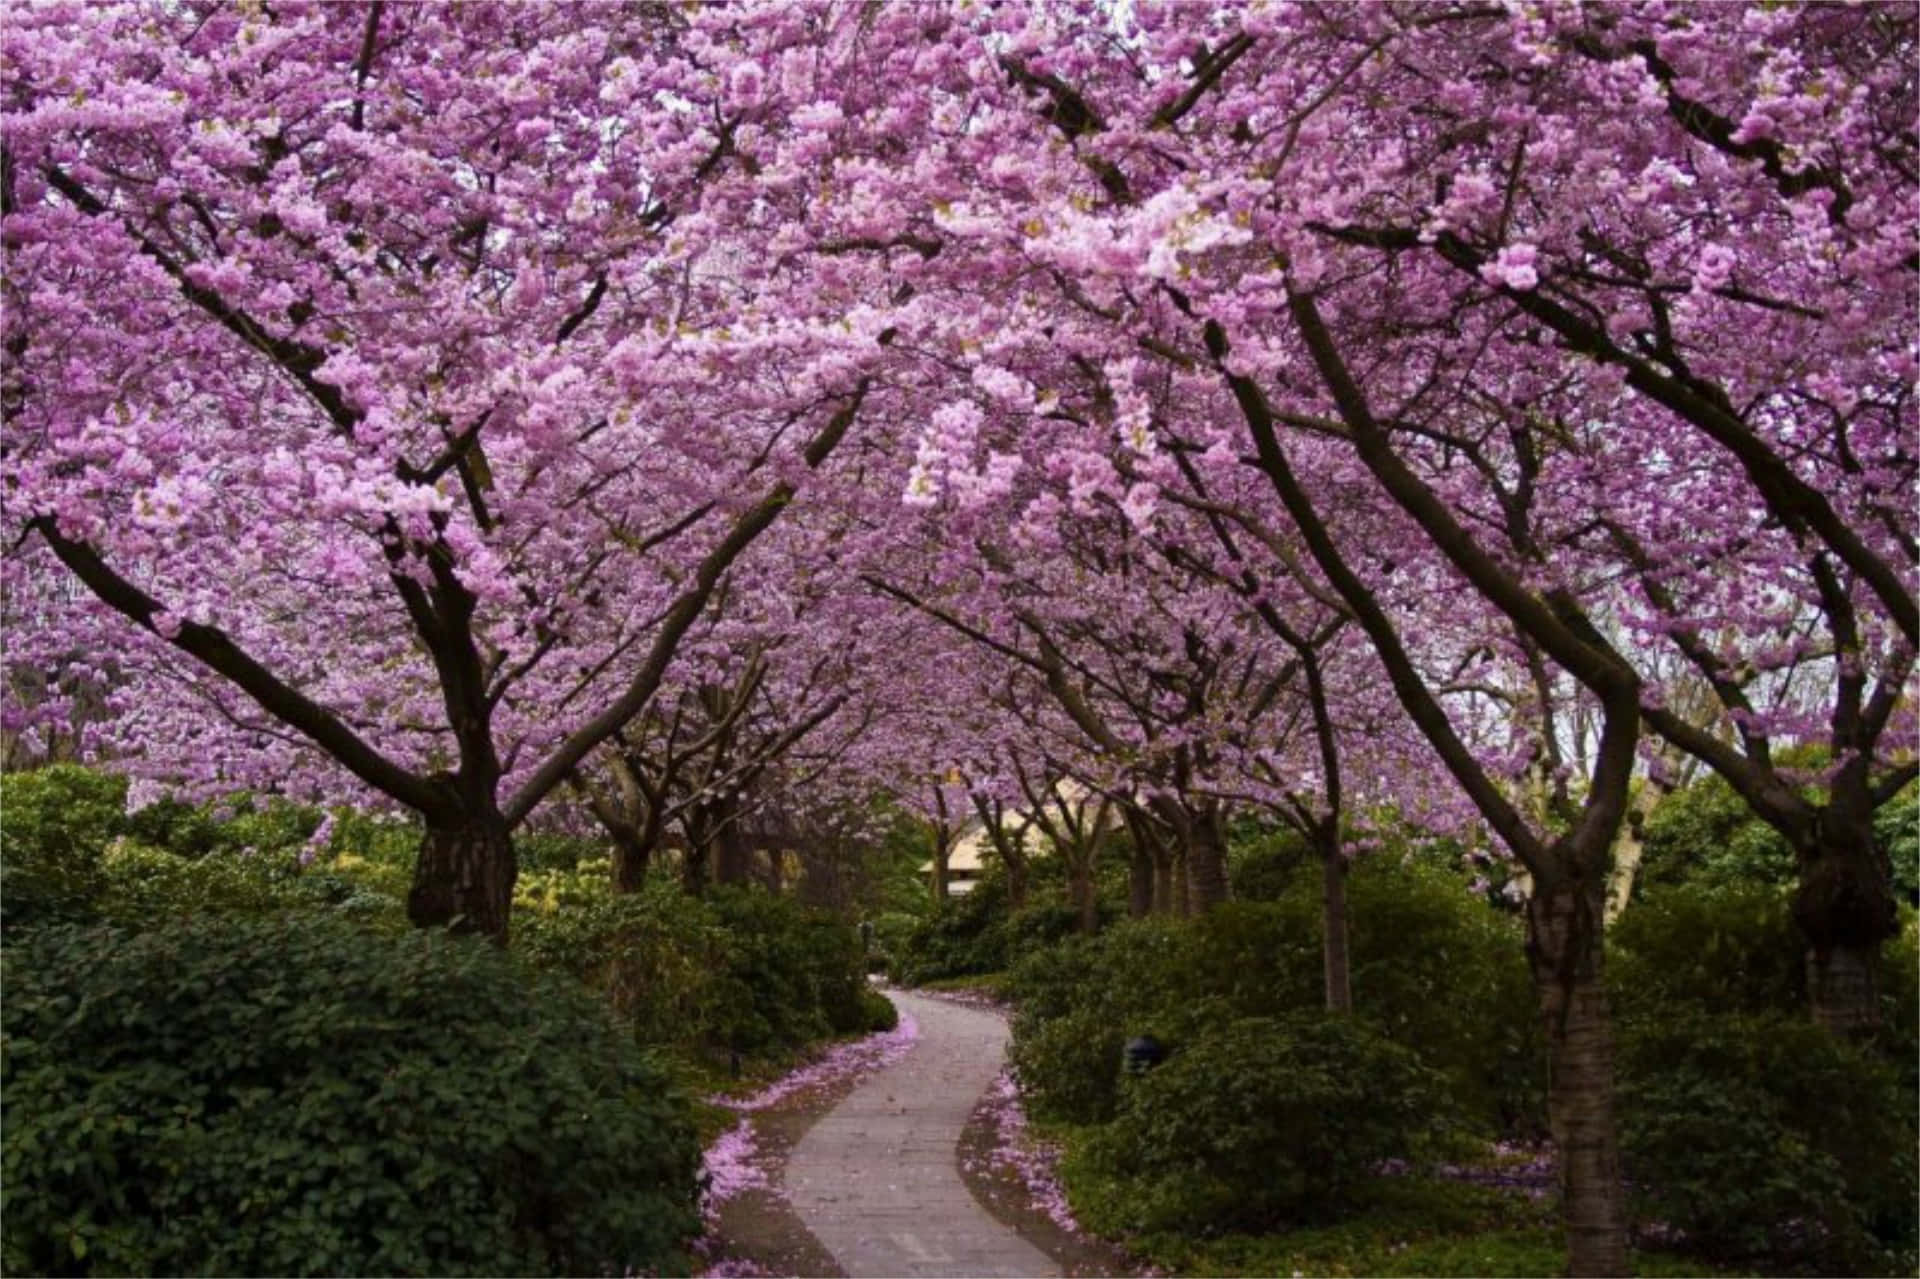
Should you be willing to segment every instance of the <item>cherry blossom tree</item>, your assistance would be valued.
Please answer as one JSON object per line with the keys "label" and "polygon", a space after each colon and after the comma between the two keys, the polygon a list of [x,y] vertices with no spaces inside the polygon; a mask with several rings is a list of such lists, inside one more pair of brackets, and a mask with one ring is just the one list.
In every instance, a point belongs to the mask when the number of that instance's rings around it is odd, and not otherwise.
{"label": "cherry blossom tree", "polygon": [[[663,10],[386,6],[44,8],[9,23],[3,192],[8,256],[7,505],[22,572],[70,572],[120,625],[111,633],[156,705],[194,707],[233,763],[264,742],[331,765],[426,821],[410,913],[503,936],[514,871],[509,835],[586,757],[648,704],[683,639],[731,567],[873,406],[890,296],[870,272],[812,269],[783,209],[805,204],[823,147],[863,150],[849,119],[887,109],[872,79],[835,73],[835,39],[802,15],[671,14]],[[884,60],[886,33],[848,13],[839,29],[860,58]],[[751,251],[783,226],[789,254],[774,262]],[[212,751],[151,761],[162,771],[189,772]]]}

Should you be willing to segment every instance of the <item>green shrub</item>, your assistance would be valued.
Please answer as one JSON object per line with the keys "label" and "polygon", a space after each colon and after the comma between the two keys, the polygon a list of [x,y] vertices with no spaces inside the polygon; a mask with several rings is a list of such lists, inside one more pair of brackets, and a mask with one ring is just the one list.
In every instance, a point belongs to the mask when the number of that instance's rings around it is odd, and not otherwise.
{"label": "green shrub", "polygon": [[7,928],[92,918],[106,880],[101,862],[108,845],[124,831],[127,782],[123,778],[64,763],[24,773],[0,774],[0,922]]}
{"label": "green shrub", "polygon": [[864,1030],[871,1032],[886,1032],[897,1028],[899,1016],[897,1007],[880,992],[868,988],[861,992],[860,1000],[864,1015]]}
{"label": "green shrub", "polygon": [[651,882],[640,894],[612,894],[604,870],[583,872],[533,872],[517,884],[513,934],[515,951],[540,968],[566,974],[600,992],[643,1044],[665,1045],[699,1039],[714,1021],[719,992],[716,985],[726,963],[726,938],[706,906],[664,881]]}
{"label": "green shrub", "polygon": [[697,1228],[697,1146],[682,1098],[577,985],[539,977],[483,942],[429,932],[383,937],[324,918],[204,919],[135,934],[102,927],[39,929],[5,951],[4,1088],[5,1268],[17,1273],[602,1273],[683,1266],[680,1246]]}
{"label": "green shrub", "polygon": [[726,936],[725,967],[719,978],[711,1036],[717,1045],[752,1055],[772,1055],[828,1035],[862,1030],[867,1019],[859,995],[866,988],[857,929],[840,919],[754,888],[728,888],[713,891],[705,901]]}
{"label": "green shrub", "polygon": [[[1318,865],[1305,866],[1278,902],[1231,901],[1192,921],[1153,919],[1122,922],[1092,940],[1076,939],[1023,958],[1013,969],[1008,989],[1020,1009],[1012,1052],[1039,1109],[1085,1123],[1112,1111],[1111,1078],[1085,1075],[1088,1051],[1070,1032],[1045,1030],[1049,1021],[1073,1015],[1078,1027],[1106,1026],[1109,1037],[1149,1032],[1174,1046],[1226,1019],[1281,1016],[1318,1009],[1324,1004]],[[1544,1110],[1544,1053],[1517,921],[1490,909],[1444,871],[1383,858],[1358,864],[1349,881],[1350,959],[1356,1012],[1446,1075],[1463,1114],[1484,1131],[1528,1131]]]}
{"label": "green shrub", "polygon": [[1763,883],[1727,886],[1700,884],[1675,886],[1629,907],[1609,929],[1607,971],[1611,1000],[1619,1017],[1672,1016],[1679,1007],[1706,1013],[1802,1012],[1807,1008],[1804,961],[1805,945],[1791,920],[1787,888]]}
{"label": "green shrub", "polygon": [[1622,1030],[1618,1095],[1622,1146],[1641,1215],[1684,1231],[1689,1249],[1729,1261],[1818,1262],[1840,1273],[1913,1271],[1916,1136],[1914,1098],[1887,1063],[1814,1024],[1800,1015],[1719,1013],[1637,1020]]}
{"label": "green shrub", "polygon": [[192,859],[122,839],[103,858],[104,883],[96,907],[102,918],[132,928],[152,927],[164,922],[207,916],[273,913],[283,911],[324,911],[354,918],[368,924],[398,928],[406,925],[402,901],[373,892],[351,878],[319,867],[303,867],[294,853],[283,851],[248,853],[217,851]]}
{"label": "green shrub", "polygon": [[1330,1208],[1386,1159],[1417,1157],[1443,1122],[1443,1082],[1411,1053],[1357,1018],[1303,1012],[1282,1018],[1244,1018],[1211,1028],[1150,1073],[1126,1079],[1116,1120],[1093,1136],[1088,1155],[1127,1186],[1115,1207],[1125,1229],[1197,1232],[1266,1227]]}
{"label": "green shrub", "polygon": [[1122,1049],[1127,1033],[1106,1014],[1084,1009],[1049,1018],[1037,1018],[1023,1011],[1018,1018],[1009,1056],[1029,1110],[1038,1119],[1079,1124],[1101,1123],[1113,1118],[1118,1102]]}
{"label": "green shrub", "polygon": [[1231,842],[1229,877],[1235,899],[1246,901],[1273,902],[1284,896],[1306,867],[1318,864],[1310,842],[1296,831],[1282,827],[1237,830]]}
{"label": "green shrub", "polygon": [[1546,1053],[1535,990],[1525,956],[1523,924],[1467,891],[1457,876],[1435,866],[1380,857],[1360,860],[1350,875],[1348,897],[1353,995],[1356,1014],[1375,1021],[1391,1040],[1413,1049],[1424,1063],[1445,1075],[1460,1110],[1483,1130],[1533,1137],[1545,1113]]}
{"label": "green shrub", "polygon": [[947,900],[918,922],[895,953],[895,978],[910,985],[941,979],[1003,971],[1008,965],[1007,905],[1003,878],[990,876],[971,891]]}

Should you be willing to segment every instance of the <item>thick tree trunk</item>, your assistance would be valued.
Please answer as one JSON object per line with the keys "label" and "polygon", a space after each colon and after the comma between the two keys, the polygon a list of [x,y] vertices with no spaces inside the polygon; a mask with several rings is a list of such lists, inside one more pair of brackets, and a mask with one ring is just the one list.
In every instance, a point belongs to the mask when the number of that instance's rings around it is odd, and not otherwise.
{"label": "thick tree trunk", "polygon": [[1353,1010],[1351,982],[1346,890],[1348,864],[1339,847],[1336,835],[1329,847],[1322,846],[1323,884],[1323,968],[1325,1001],[1328,1011],[1345,1013]]}
{"label": "thick tree trunk", "polygon": [[1188,850],[1182,847],[1173,853],[1171,870],[1172,914],[1179,918],[1190,918],[1193,913]]}
{"label": "thick tree trunk", "polygon": [[1191,913],[1202,915],[1229,898],[1225,836],[1218,811],[1210,810],[1196,816],[1189,824],[1190,838],[1185,852],[1191,891]]}
{"label": "thick tree trunk", "polygon": [[1558,1153],[1571,1274],[1575,1276],[1626,1275],[1628,1271],[1626,1204],[1613,1111],[1614,1066],[1610,1015],[1602,982],[1604,881],[1596,874],[1588,884],[1539,884],[1527,907],[1529,958],[1547,1033],[1549,1053],[1548,1121]]}
{"label": "thick tree trunk", "polygon": [[422,839],[407,900],[408,919],[417,927],[451,927],[454,931],[481,933],[501,946],[507,945],[513,888],[518,873],[510,832],[504,819],[497,812],[455,821],[430,820]]}
{"label": "thick tree trunk", "polygon": [[1873,841],[1870,814],[1849,820],[1833,808],[1824,813],[1817,856],[1804,858],[1792,908],[1795,920],[1808,943],[1807,966],[1809,997],[1813,1018],[1836,1033],[1849,1035],[1871,1033],[1882,1023],[1877,974],[1881,944],[1898,932],[1898,916],[1886,857]]}

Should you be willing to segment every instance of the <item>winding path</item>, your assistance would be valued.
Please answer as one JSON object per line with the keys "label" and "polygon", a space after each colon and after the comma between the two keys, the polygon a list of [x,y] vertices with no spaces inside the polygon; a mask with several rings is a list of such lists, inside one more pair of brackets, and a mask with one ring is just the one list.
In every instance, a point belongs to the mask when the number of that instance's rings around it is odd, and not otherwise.
{"label": "winding path", "polygon": [[971,1110],[1002,1068],[1008,1032],[1004,1019],[989,1012],[892,990],[887,997],[919,1022],[919,1039],[905,1057],[865,1081],[807,1132],[789,1157],[783,1182],[789,1201],[806,1226],[850,1276],[1056,1276],[1060,1271],[1046,1255],[988,1214],[971,1195],[958,1172],[956,1148]]}

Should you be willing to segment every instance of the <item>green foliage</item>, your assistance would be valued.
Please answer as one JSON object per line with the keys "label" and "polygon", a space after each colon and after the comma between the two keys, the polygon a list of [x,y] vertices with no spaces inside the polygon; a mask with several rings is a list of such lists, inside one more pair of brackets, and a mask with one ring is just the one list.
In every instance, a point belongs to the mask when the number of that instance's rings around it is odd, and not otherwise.
{"label": "green foliage", "polygon": [[990,875],[971,891],[949,898],[920,920],[894,954],[896,980],[910,985],[938,979],[1001,971],[1008,966],[1008,940],[1005,925],[1008,912],[1003,878]]}
{"label": "green foliage", "polygon": [[1124,1084],[1119,1115],[1089,1145],[1089,1156],[1128,1186],[1115,1208],[1125,1228],[1207,1230],[1272,1226],[1300,1214],[1328,1210],[1386,1159],[1416,1156],[1443,1114],[1443,1081],[1412,1054],[1357,1018],[1302,1012],[1283,1018],[1244,1018],[1211,1028],[1157,1068]]}
{"label": "green foliage", "polygon": [[105,883],[95,905],[102,918],[131,927],[146,927],[170,920],[226,915],[258,915],[286,911],[322,911],[393,929],[405,926],[404,905],[398,899],[368,888],[350,876],[319,867],[303,867],[293,853],[285,851],[242,853],[220,850],[192,859],[124,840],[110,849],[103,860]]}
{"label": "green foliage", "polygon": [[707,1050],[776,1058],[824,1036],[864,1031],[877,1014],[867,1001],[858,930],[844,920],[753,888],[719,888],[703,899],[690,898],[667,880],[654,880],[638,894],[613,894],[604,861],[582,861],[577,871],[532,871],[516,886],[515,947],[540,967],[564,972],[604,993],[644,1044],[685,1044]]}
{"label": "green foliage", "polygon": [[1233,895],[1239,900],[1268,902],[1281,900],[1307,865],[1318,864],[1308,839],[1287,827],[1250,827],[1233,831],[1229,872]]}
{"label": "green foliage", "polygon": [[1023,1011],[1009,1055],[1031,1113],[1045,1119],[1078,1124],[1100,1123],[1112,1119],[1118,1104],[1122,1049],[1126,1036],[1119,1023],[1093,1009],[1073,1009],[1046,1019]]}
{"label": "green foliage", "polygon": [[705,903],[728,938],[725,966],[717,978],[717,995],[710,1033],[715,1041],[735,1051],[763,1055],[788,1050],[831,1033],[847,1033],[863,1029],[867,1020],[859,994],[866,989],[857,931],[847,922],[761,891],[735,888],[713,891]]}
{"label": "green foliage", "polygon": [[[1115,1099],[1111,1071],[1089,1072],[1094,1047],[1047,1023],[1073,1014],[1079,1028],[1107,1027],[1103,1040],[1146,1032],[1175,1045],[1223,1021],[1313,1010],[1324,1005],[1318,863],[1302,865],[1279,901],[1230,902],[1193,921],[1123,921],[1099,935],[1030,954],[1013,967],[1009,991],[1019,1007],[1012,1054],[1040,1117],[1085,1124],[1110,1117]],[[1534,1121],[1543,1108],[1543,1051],[1517,921],[1490,909],[1444,871],[1382,857],[1356,865],[1349,882],[1350,950],[1355,1011],[1445,1075],[1464,1112],[1486,1131],[1512,1131]]]}
{"label": "green foliage", "polygon": [[4,835],[4,858],[0,860],[0,919],[8,930],[20,926],[91,918],[105,881],[102,859],[109,844],[125,830],[126,779],[63,763],[29,772],[0,775],[0,830]]}
{"label": "green foliage", "polygon": [[[1646,844],[1635,892],[1651,900],[1664,889],[1683,884],[1718,888],[1758,884],[1789,885],[1796,881],[1796,859],[1782,836],[1752,812],[1743,799],[1718,775],[1709,775],[1663,798],[1648,819]],[[1920,785],[1910,785],[1874,813],[1874,839],[1889,857],[1895,894],[1910,904],[1920,901]],[[1820,767],[1827,757],[1822,750],[1788,752],[1794,765],[1811,770]],[[1824,798],[1820,787],[1808,786],[1805,792],[1818,802]]]}
{"label": "green foliage", "polygon": [[1882,958],[1885,1027],[1876,1042],[1846,1043],[1810,1022],[1806,1000],[1803,943],[1791,920],[1786,886],[1719,886],[1697,883],[1669,888],[1628,909],[1609,936],[1608,979],[1619,1030],[1619,1113],[1640,1215],[1686,1231],[1689,1249],[1709,1257],[1787,1265],[1907,1270],[1914,1242],[1915,923],[1909,910],[1901,936]]}
{"label": "green foliage", "polygon": [[877,991],[867,987],[860,992],[860,1001],[864,1019],[863,1029],[868,1032],[884,1032],[894,1030],[898,1026],[899,1011],[893,1003]]}
{"label": "green foliage", "polygon": [[1763,883],[1719,887],[1700,884],[1677,886],[1630,907],[1609,930],[1607,972],[1611,1003],[1622,1020],[1673,1014],[1677,1006],[1704,1013],[1802,1012],[1806,1009],[1804,945],[1792,922],[1786,888]]}
{"label": "green foliage", "polygon": [[1894,891],[1908,905],[1920,905],[1920,783],[1910,783],[1892,800],[1875,811],[1873,825],[1875,842],[1889,855]]}
{"label": "green foliage", "polygon": [[1795,858],[1781,835],[1754,815],[1744,800],[1720,777],[1711,774],[1663,798],[1647,819],[1645,847],[1635,890],[1650,898],[1660,889],[1688,882],[1717,887],[1760,884],[1789,885],[1795,877]]}
{"label": "green foliage", "polygon": [[512,924],[515,951],[539,968],[566,974],[603,994],[641,1043],[665,1045],[693,1037],[713,1023],[718,996],[713,979],[724,963],[725,941],[709,911],[666,881],[651,881],[640,894],[612,894],[604,865],[589,865],[585,872],[532,872],[516,883],[516,909]]}
{"label": "green foliage", "polygon": [[1660,1220],[1684,1232],[1689,1248],[1720,1260],[1816,1261],[1836,1273],[1913,1272],[1916,1135],[1914,1097],[1886,1062],[1797,1015],[1718,1013],[1630,1023],[1621,1036],[1619,1103],[1622,1146],[1642,1218]]}
{"label": "green foliage", "polygon": [[658,1069],[613,1028],[600,1004],[571,983],[537,976],[484,943],[427,932],[385,937],[323,917],[226,917],[125,932],[106,927],[36,929],[5,951],[5,1266],[16,1273],[589,1273],[683,1266],[680,1246],[697,1229],[696,1146],[684,1105]]}

